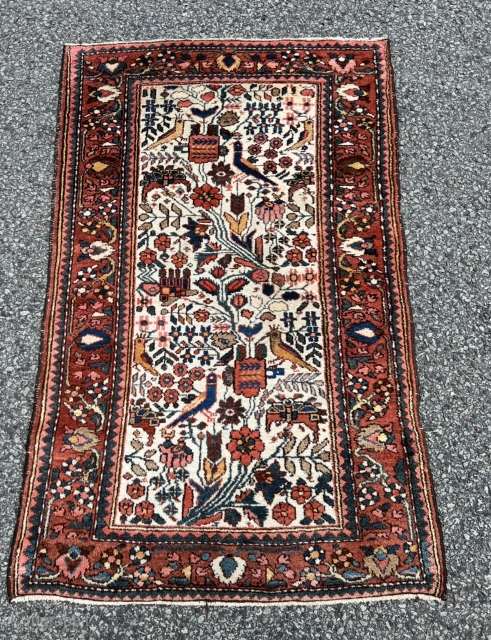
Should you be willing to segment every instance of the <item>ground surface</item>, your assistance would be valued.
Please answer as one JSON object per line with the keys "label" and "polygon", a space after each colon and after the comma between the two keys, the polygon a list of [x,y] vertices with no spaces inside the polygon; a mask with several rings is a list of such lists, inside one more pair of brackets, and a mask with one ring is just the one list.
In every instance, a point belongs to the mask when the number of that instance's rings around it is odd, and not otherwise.
{"label": "ground surface", "polygon": [[[1,0],[0,5],[0,262],[0,385],[1,391],[0,447],[0,636],[8,640],[68,640],[255,639],[343,639],[348,640],[491,639],[491,518],[489,464],[491,424],[489,420],[491,340],[490,270],[491,266],[490,218],[491,114],[489,109],[491,48],[491,3],[470,1],[366,0],[244,0],[105,0],[49,0],[41,3]],[[9,549],[19,500],[29,420],[32,408],[47,271],[51,193],[59,73],[63,43],[218,37],[254,38],[319,37],[371,38],[388,34],[391,41],[399,113],[402,210],[408,248],[410,290],[416,330],[416,347],[421,387],[421,411],[444,533],[449,578],[447,602],[407,601],[276,609],[271,607],[216,608],[157,606],[112,607],[38,603],[8,604],[4,585]]]}

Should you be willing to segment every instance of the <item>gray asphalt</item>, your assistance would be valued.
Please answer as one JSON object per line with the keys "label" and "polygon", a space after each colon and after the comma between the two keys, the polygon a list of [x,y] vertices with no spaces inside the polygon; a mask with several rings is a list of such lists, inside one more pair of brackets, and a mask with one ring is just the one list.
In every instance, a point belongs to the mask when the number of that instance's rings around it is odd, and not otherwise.
{"label": "gray asphalt", "polygon": [[[0,0],[0,278],[2,282],[0,297],[0,637],[6,640],[86,640],[289,639],[402,640],[411,639],[491,640],[491,544],[490,465],[491,333],[490,272],[491,267],[490,218],[491,119],[489,67],[491,62],[491,3],[448,0],[424,1],[312,0],[308,2],[272,0],[113,0],[49,0],[40,3]],[[51,191],[59,73],[63,43],[218,37],[252,38],[315,37],[369,38],[390,36],[399,114],[402,213],[408,247],[409,283],[416,330],[416,349],[421,388],[421,417],[428,445],[447,553],[448,595],[446,602],[406,601],[323,606],[309,609],[260,607],[205,609],[200,607],[144,606],[107,607],[35,602],[8,605],[4,580],[21,487],[29,420],[32,409],[47,272]]]}

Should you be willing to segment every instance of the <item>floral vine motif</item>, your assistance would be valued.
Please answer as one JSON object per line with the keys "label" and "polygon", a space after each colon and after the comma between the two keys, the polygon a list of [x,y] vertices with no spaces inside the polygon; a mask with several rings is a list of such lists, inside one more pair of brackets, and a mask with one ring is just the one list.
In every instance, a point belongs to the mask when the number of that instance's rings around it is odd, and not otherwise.
{"label": "floral vine motif", "polygon": [[[243,83],[230,86],[180,84],[174,88],[142,87],[141,140],[141,192],[135,312],[136,326],[132,392],[134,437],[125,452],[118,518],[124,524],[194,525],[230,528],[304,526],[335,521],[331,485],[330,446],[323,372],[323,345],[319,324],[320,296],[316,265],[317,258],[315,180],[297,183],[299,172],[313,170],[315,150],[314,131],[316,85],[300,83],[257,84]],[[297,400],[294,393],[276,398],[266,413],[256,407],[261,393],[269,399],[271,386],[284,380],[283,391],[298,377],[317,397]],[[316,500],[299,507],[288,493],[299,483],[310,486]],[[147,485],[130,514],[127,499],[137,478]],[[168,343],[156,345],[157,321],[168,325]],[[174,468],[185,468],[189,477],[176,483]],[[153,504],[143,519],[137,512],[140,504]],[[158,457],[153,441],[163,438]],[[152,434],[146,443],[142,437],[151,428]]]}

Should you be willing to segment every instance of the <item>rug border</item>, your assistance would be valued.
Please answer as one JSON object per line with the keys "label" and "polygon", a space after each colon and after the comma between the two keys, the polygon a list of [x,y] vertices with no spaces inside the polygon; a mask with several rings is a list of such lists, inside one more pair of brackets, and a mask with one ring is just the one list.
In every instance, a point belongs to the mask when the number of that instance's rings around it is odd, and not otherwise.
{"label": "rug border", "polygon": [[60,262],[62,251],[61,243],[53,241],[60,233],[63,226],[62,195],[62,186],[65,182],[65,175],[61,170],[67,155],[65,138],[68,118],[67,109],[69,102],[68,80],[70,75],[70,45],[64,45],[61,60],[59,80],[55,142],[53,152],[54,162],[51,192],[50,221],[46,291],[40,331],[41,337],[38,356],[38,365],[31,416],[27,433],[26,454],[22,475],[22,487],[17,509],[16,522],[11,544],[6,578],[8,598],[12,601],[20,597],[15,595],[18,587],[15,572],[22,548],[21,541],[21,534],[26,531],[28,511],[26,507],[30,504],[32,493],[29,489],[34,469],[35,457],[34,450],[35,438],[41,430],[40,418],[41,407],[38,401],[43,387],[48,382],[50,359],[46,356],[51,343],[50,336],[53,329],[50,320],[54,320],[52,312],[56,304],[55,298],[57,277],[55,267]]}
{"label": "rug border", "polygon": [[[57,136],[54,152],[55,157],[52,196],[49,262],[48,267],[47,292],[41,327],[41,342],[33,410],[27,436],[26,459],[24,464],[22,490],[7,572],[8,594],[11,602],[34,600],[70,601],[79,604],[118,605],[133,604],[199,606],[250,606],[254,605],[277,606],[319,605],[399,599],[421,599],[442,601],[446,594],[446,574],[441,522],[436,507],[436,497],[428,461],[428,451],[419,416],[419,380],[416,369],[414,334],[414,324],[409,303],[409,293],[407,281],[407,249],[400,212],[400,183],[398,145],[397,110],[389,40],[386,36],[378,38],[282,38],[252,39],[238,38],[174,39],[127,42],[85,43],[64,44],[63,50],[57,112]],[[390,217],[397,251],[394,260],[394,268],[400,299],[401,314],[408,331],[402,344],[409,366],[405,373],[410,398],[408,409],[412,418],[411,426],[417,446],[421,488],[424,494],[430,528],[435,568],[433,594],[412,592],[355,597],[343,594],[330,598],[265,601],[259,598],[221,601],[204,599],[196,600],[174,600],[163,598],[147,601],[122,599],[118,601],[94,600],[82,596],[77,598],[44,594],[16,595],[18,587],[15,574],[21,549],[21,532],[26,530],[29,503],[32,492],[33,474],[40,431],[40,418],[43,408],[38,402],[39,394],[49,379],[50,359],[45,356],[52,352],[51,335],[55,330],[53,311],[56,301],[58,276],[56,268],[63,257],[63,245],[52,241],[62,232],[64,219],[62,206],[66,176],[62,169],[69,156],[69,145],[66,136],[69,119],[67,111],[71,98],[69,87],[71,51],[88,46],[119,45],[123,48],[139,45],[177,43],[229,43],[234,46],[238,42],[259,43],[306,42],[330,43],[335,42],[379,44],[384,53],[385,81],[385,95],[387,102],[387,143],[390,151],[387,181],[390,186]]]}
{"label": "rug border", "polygon": [[406,373],[408,387],[412,394],[412,401],[408,404],[412,414],[412,427],[419,440],[420,466],[421,472],[430,519],[429,524],[434,535],[433,545],[435,559],[438,563],[437,584],[438,588],[435,592],[439,600],[445,600],[447,596],[447,575],[442,523],[437,507],[437,498],[429,461],[429,454],[425,434],[422,427],[420,416],[420,381],[417,364],[415,342],[415,329],[408,283],[408,253],[403,220],[401,214],[401,195],[399,145],[399,117],[395,87],[390,40],[386,39],[385,44],[387,75],[387,105],[390,111],[389,124],[392,165],[392,171],[388,171],[388,178],[391,185],[391,217],[399,252],[397,263],[398,274],[400,278],[399,287],[401,306],[407,328],[405,347],[408,362],[411,366],[411,371]]}

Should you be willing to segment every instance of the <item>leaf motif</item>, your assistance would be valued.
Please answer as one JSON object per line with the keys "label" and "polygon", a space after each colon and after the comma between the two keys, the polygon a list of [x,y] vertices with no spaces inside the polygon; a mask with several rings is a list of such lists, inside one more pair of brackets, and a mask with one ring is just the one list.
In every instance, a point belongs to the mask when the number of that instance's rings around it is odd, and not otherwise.
{"label": "leaf motif", "polygon": [[316,463],[315,465],[315,469],[321,473],[329,473],[330,471],[324,464],[320,463]]}
{"label": "leaf motif", "polygon": [[291,452],[294,447],[296,443],[296,439],[295,437],[291,437],[287,444],[285,446],[283,450],[285,455]]}
{"label": "leaf motif", "polygon": [[153,460],[146,460],[145,463],[146,468],[150,471],[154,471],[158,470],[159,467],[158,466]]}
{"label": "leaf motif", "polygon": [[229,224],[231,229],[234,234],[240,235],[239,232],[239,226],[237,222],[234,217],[230,214],[226,212],[225,211],[224,215]]}
{"label": "leaf motif", "polygon": [[245,278],[237,278],[227,284],[226,289],[227,293],[235,293],[239,291],[250,282]]}
{"label": "leaf motif", "polygon": [[315,454],[322,450],[328,443],[328,439],[324,439],[324,440],[317,444],[312,448],[312,452]]}
{"label": "leaf motif", "polygon": [[312,227],[314,223],[315,222],[314,217],[309,217],[304,223],[308,228]]}
{"label": "leaf motif", "polygon": [[285,459],[285,467],[288,472],[292,475],[293,475],[296,473],[296,469],[295,465],[291,459],[287,459],[286,461]]}
{"label": "leaf motif", "polygon": [[331,458],[330,452],[328,451],[324,451],[317,457],[320,459],[326,462],[329,462]]}
{"label": "leaf motif", "polygon": [[146,471],[139,465],[135,463],[134,462],[131,466],[131,469],[134,474],[138,476],[144,476],[146,475]]}
{"label": "leaf motif", "polygon": [[168,216],[169,214],[169,210],[163,203],[159,204],[159,208],[161,212]]}
{"label": "leaf motif", "polygon": [[177,205],[173,203],[171,207],[172,211],[178,216],[180,216],[182,215],[182,211]]}
{"label": "leaf motif", "polygon": [[294,222],[290,222],[286,227],[288,229],[293,229],[291,230],[297,229],[300,227],[300,223],[297,221],[292,221]]}
{"label": "leaf motif", "polygon": [[300,464],[301,467],[305,474],[306,472],[307,476],[310,476],[311,475],[311,471],[312,467],[310,463],[304,458],[302,458]]}
{"label": "leaf motif", "polygon": [[238,235],[241,235],[245,230],[247,226],[249,217],[249,215],[246,211],[239,219],[238,228]]}
{"label": "leaf motif", "polygon": [[144,457],[147,458],[151,458],[156,453],[156,449],[152,449],[145,452]]}
{"label": "leaf motif", "polygon": [[131,445],[135,451],[140,451],[143,447],[144,446],[142,442],[136,439],[134,439],[131,441]]}
{"label": "leaf motif", "polygon": [[310,436],[306,435],[299,444],[298,447],[297,451],[298,455],[301,455],[308,447],[310,443]]}
{"label": "leaf motif", "polygon": [[216,284],[210,280],[208,279],[205,278],[198,280],[195,284],[201,289],[207,293],[211,294],[216,295],[218,291],[218,288]]}
{"label": "leaf motif", "polygon": [[140,230],[146,231],[151,229],[152,228],[152,224],[150,223],[143,223],[137,228]]}
{"label": "leaf motif", "polygon": [[149,205],[145,203],[142,203],[138,205],[141,209],[147,213],[152,213],[152,207]]}

